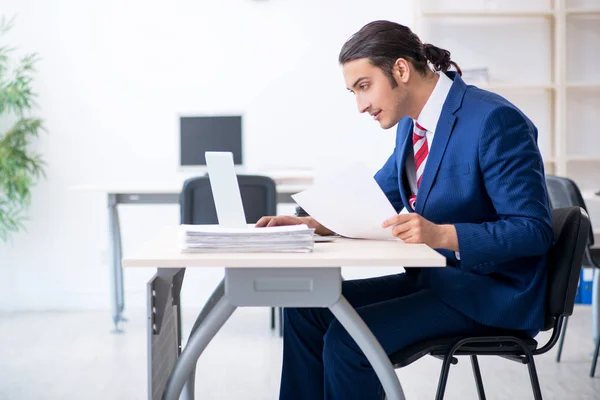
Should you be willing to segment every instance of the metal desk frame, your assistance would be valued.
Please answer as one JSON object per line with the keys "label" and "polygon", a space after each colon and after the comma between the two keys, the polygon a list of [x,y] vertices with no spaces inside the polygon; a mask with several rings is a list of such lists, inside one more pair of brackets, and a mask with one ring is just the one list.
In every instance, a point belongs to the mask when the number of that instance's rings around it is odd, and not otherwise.
{"label": "metal desk frame", "polygon": [[206,347],[237,307],[244,306],[317,307],[328,307],[356,342],[364,353],[378,376],[389,400],[405,400],[403,391],[388,357],[370,330],[341,293],[341,267],[322,268],[225,268],[225,277],[215,289],[197,318],[185,348],[181,349],[181,325],[179,296],[185,269],[158,268],[157,273],[148,284],[148,400],[160,400],[194,399],[194,387],[196,363]]}

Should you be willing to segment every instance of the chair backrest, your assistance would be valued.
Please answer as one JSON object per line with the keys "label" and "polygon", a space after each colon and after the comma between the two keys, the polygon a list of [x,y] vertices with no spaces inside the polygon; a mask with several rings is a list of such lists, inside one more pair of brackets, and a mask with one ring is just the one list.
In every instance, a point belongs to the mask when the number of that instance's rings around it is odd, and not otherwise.
{"label": "chair backrest", "polygon": [[[180,197],[181,219],[181,224],[217,224],[218,220],[211,187],[208,175],[185,180]],[[263,216],[276,215],[277,207],[277,195],[275,182],[267,176],[249,175],[237,175],[238,182],[247,223],[255,223]]]}
{"label": "chair backrest", "polygon": [[590,225],[589,218],[585,210],[579,207],[552,209],[552,218],[555,241],[548,254],[547,260],[548,264],[547,313],[544,330],[551,329],[558,317],[572,315],[583,257]]}
{"label": "chair backrest", "polygon": [[[553,176],[546,176],[546,183],[550,204],[552,208],[577,207],[583,208],[587,214],[588,210],[582,195],[578,187],[575,182],[568,178]],[[594,236],[592,227],[590,224],[590,231],[588,237],[588,246],[594,246]]]}

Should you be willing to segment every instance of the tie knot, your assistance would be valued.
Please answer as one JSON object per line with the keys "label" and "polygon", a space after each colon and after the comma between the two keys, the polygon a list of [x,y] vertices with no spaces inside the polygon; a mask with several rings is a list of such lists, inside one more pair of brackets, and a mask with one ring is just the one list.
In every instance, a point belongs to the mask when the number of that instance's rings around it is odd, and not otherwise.
{"label": "tie knot", "polygon": [[414,126],[413,134],[413,138],[417,140],[423,138],[426,134],[427,130],[415,121]]}

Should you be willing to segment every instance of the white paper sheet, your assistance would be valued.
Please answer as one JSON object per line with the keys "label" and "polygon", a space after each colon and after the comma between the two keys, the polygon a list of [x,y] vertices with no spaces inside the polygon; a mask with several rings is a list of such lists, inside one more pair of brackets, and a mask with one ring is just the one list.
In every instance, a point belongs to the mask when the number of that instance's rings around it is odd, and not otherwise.
{"label": "white paper sheet", "polygon": [[351,166],[337,176],[327,181],[317,183],[306,190],[292,196],[295,201],[309,214],[324,226],[338,234],[351,238],[374,239],[390,239],[399,240],[392,236],[391,227],[385,229],[381,226],[383,222],[397,214],[395,210],[371,174],[363,164],[358,163]]}
{"label": "white paper sheet", "polygon": [[247,224],[247,228],[233,228],[215,224],[209,225],[200,225],[202,224],[190,225],[182,224],[179,229],[186,234],[192,234],[196,233],[205,234],[236,235],[251,235],[255,236],[279,234],[284,233],[304,233],[311,230],[306,224],[282,226],[255,228],[255,224]]}

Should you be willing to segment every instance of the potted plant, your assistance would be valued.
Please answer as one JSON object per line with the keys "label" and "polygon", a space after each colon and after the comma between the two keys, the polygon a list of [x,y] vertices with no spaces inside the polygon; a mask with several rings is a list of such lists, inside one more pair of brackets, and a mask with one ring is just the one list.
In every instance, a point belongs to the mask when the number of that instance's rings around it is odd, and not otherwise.
{"label": "potted plant", "polygon": [[42,120],[33,116],[31,112],[35,106],[34,100],[35,94],[32,90],[31,85],[35,71],[34,67],[38,59],[37,54],[28,54],[18,59],[13,56],[14,48],[4,45],[1,40],[12,25],[14,19],[6,23],[3,18],[0,24],[0,240],[7,241],[12,234],[24,228],[25,214],[27,207],[30,203],[31,189],[44,173],[43,168],[44,164],[40,155],[30,149],[31,139],[35,139],[43,128]]}

